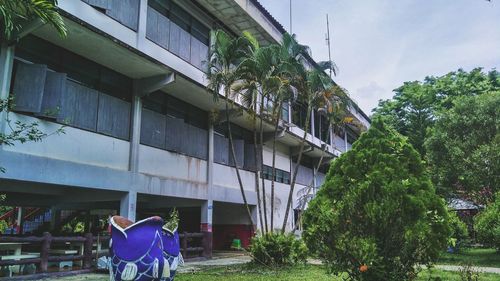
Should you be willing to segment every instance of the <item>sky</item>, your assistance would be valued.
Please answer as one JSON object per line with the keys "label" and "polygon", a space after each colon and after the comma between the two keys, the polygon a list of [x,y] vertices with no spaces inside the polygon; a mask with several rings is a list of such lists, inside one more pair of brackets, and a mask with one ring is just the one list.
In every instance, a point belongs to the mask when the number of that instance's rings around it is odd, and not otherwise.
{"label": "sky", "polygon": [[[487,1],[483,0],[292,0],[292,33],[296,34],[299,42],[311,47],[313,58],[318,61],[328,60],[328,49],[325,38],[326,32],[326,14],[329,14],[332,51],[332,57],[339,69],[339,73],[334,79],[338,84],[347,89],[351,96],[368,115],[381,99],[390,99],[393,95],[392,90],[399,87],[406,81],[422,80],[427,76],[440,76],[460,68],[468,71],[476,67],[482,67],[486,70],[496,69],[500,71],[500,0]],[[258,0],[288,31],[290,25],[289,0]]]}

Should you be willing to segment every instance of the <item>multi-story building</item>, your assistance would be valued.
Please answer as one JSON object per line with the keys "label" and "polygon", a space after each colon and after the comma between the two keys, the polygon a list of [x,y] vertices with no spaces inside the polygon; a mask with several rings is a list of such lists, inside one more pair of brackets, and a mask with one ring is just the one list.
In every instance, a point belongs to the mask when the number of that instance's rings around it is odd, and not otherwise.
{"label": "multi-story building", "polygon": [[[210,45],[209,32],[214,29],[222,29],[235,36],[249,30],[262,44],[279,42],[285,30],[256,0],[59,0],[59,6],[68,28],[68,38],[62,38],[49,26],[34,21],[15,44],[3,44],[0,55],[1,98],[6,99],[11,92],[15,95],[16,107],[9,114],[10,123],[38,121],[40,128],[50,135],[41,141],[0,147],[0,167],[5,168],[5,173],[0,173],[0,192],[7,194],[6,204],[43,208],[54,226],[63,211],[84,210],[90,215],[118,213],[133,220],[155,214],[164,214],[174,206],[180,211],[181,229],[189,231],[213,231],[214,249],[226,247],[230,238],[239,237],[246,243],[251,234],[234,168],[229,156],[228,141],[224,125],[212,119],[210,112],[223,110],[223,102],[216,102],[206,88],[207,80],[204,66]],[[270,142],[264,144],[263,171],[269,205],[271,180],[275,181],[275,226],[280,227],[283,221],[297,149],[303,134],[304,113],[299,104],[286,104],[283,109],[283,124],[277,146],[276,166],[277,172],[274,180],[270,171],[272,154]],[[320,186],[324,179],[327,164],[315,174],[314,168],[326,145],[326,159],[332,159],[349,148],[359,134],[355,128],[348,129],[342,136],[333,133],[321,115],[316,112],[312,115],[306,150],[297,178],[297,192],[309,185]],[[245,113],[232,117],[234,143],[246,195],[257,222],[257,204],[254,172],[257,163],[254,156],[251,118]],[[351,110],[354,118],[369,127],[369,118],[355,105]],[[3,114],[0,129],[6,132],[10,130]],[[25,222],[25,232],[35,231],[38,226]],[[266,123],[266,135],[272,135],[273,127]],[[293,208],[298,209],[298,195],[294,194]],[[289,219],[288,228],[294,229],[295,219]],[[53,134],[62,126],[64,134]]]}

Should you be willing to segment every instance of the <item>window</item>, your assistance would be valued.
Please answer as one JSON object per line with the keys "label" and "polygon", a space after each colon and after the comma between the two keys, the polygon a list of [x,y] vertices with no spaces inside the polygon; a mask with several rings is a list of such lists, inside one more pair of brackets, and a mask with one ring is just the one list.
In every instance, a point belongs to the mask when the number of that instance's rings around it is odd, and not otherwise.
{"label": "window", "polygon": [[[251,171],[255,171],[257,166],[257,162],[255,159],[255,149],[253,141],[253,133],[235,124],[231,124],[231,128],[236,159],[239,168]],[[227,131],[227,125],[224,123],[214,127],[215,132],[214,137],[214,162],[227,165],[234,166],[234,161],[232,160]]]}
{"label": "window", "polygon": [[[290,184],[290,172],[275,168],[275,172],[274,181],[281,183],[288,184]],[[262,165],[262,172],[261,177],[268,180],[273,180],[273,170],[271,166],[266,165]]]}
{"label": "window", "polygon": [[158,91],[147,96],[143,101],[143,112],[141,122],[141,144],[143,144],[203,159],[207,159],[208,155],[208,148],[207,113],[196,107],[160,91]]}
{"label": "window", "polygon": [[[306,117],[307,113],[307,106],[301,103],[296,102],[292,104],[292,123],[303,129],[305,128]],[[308,125],[309,129],[309,134],[312,130],[310,124]]]}
{"label": "window", "polygon": [[203,24],[178,5],[170,1],[164,0],[149,0],[148,5],[146,37],[160,46],[170,51],[200,69],[204,69],[208,55],[209,37],[210,29]]}
{"label": "window", "polygon": [[314,126],[315,136],[324,142],[328,142],[327,141],[329,137],[329,123],[327,117],[320,113],[316,111],[314,113]]}
{"label": "window", "polygon": [[125,76],[94,62],[34,36],[27,36],[20,41],[16,48],[16,57],[13,74],[12,91],[16,100],[22,101],[16,111],[35,115],[41,117],[54,119],[59,122],[79,128],[97,132],[122,139],[129,139],[130,116],[132,91],[132,80]]}
{"label": "window", "polygon": [[139,8],[140,0],[83,0],[83,1],[112,18],[131,29],[137,32],[139,12]]}

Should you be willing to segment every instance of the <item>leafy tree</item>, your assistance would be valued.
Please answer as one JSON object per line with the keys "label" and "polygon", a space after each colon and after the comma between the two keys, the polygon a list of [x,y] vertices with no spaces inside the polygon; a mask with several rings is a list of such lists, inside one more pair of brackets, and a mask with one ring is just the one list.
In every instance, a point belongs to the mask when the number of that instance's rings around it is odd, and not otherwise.
{"label": "leafy tree", "polygon": [[469,72],[464,71],[460,69],[455,72],[451,72],[443,76],[437,77],[430,76],[425,78],[423,82],[419,81],[405,82],[404,85],[394,90],[395,94],[392,99],[379,101],[379,105],[374,111],[375,115],[383,116],[386,122],[391,125],[400,133],[408,137],[411,144],[424,156],[426,155],[425,142],[428,137],[428,129],[434,125],[437,112],[449,109],[453,106],[453,100],[458,97],[465,96],[473,96],[500,90],[500,74],[496,69],[484,74],[481,68],[476,68]]}
{"label": "leafy tree", "polygon": [[456,212],[452,210],[448,210],[449,224],[451,230],[449,242],[449,246],[455,247],[460,246],[460,245],[464,240],[468,238],[468,231],[467,226],[459,217]]}
{"label": "leafy tree", "polygon": [[480,242],[487,246],[493,247],[500,251],[500,192],[496,194],[496,200],[492,203],[486,206],[486,209],[479,214],[475,217],[474,226],[477,233],[478,238]]}
{"label": "leafy tree", "polygon": [[491,199],[493,194],[500,190],[500,90],[476,96],[467,96],[456,98],[451,109],[439,114],[435,125],[426,142],[427,155],[435,183],[441,194],[458,193],[461,197],[484,203]]}
{"label": "leafy tree", "polygon": [[352,149],[333,161],[324,184],[310,204],[304,215],[304,238],[309,249],[317,253],[331,271],[335,273],[347,272],[352,280],[411,280],[415,278],[420,264],[431,264],[446,246],[450,230],[447,223],[448,216],[443,199],[437,196],[418,153],[412,146],[407,139],[388,126],[379,118],[374,118],[369,130],[355,142]]}
{"label": "leafy tree", "polygon": [[49,24],[55,28],[60,35],[65,36],[67,31],[63,20],[58,11],[57,4],[57,0],[0,0],[0,26],[2,33],[0,34],[1,38],[0,39],[9,40],[14,39],[15,33],[21,31],[23,27],[31,23],[31,21],[38,19],[45,23]]}

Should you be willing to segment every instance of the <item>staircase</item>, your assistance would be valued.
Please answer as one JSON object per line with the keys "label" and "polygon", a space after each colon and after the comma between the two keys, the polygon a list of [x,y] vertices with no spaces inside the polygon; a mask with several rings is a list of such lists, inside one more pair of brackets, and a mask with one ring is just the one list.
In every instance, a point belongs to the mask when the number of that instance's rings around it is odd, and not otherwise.
{"label": "staircase", "polygon": [[[26,214],[23,218],[22,230],[23,234],[29,234],[38,233],[44,224],[50,223],[52,218],[52,209],[32,208],[23,208]],[[71,210],[61,210],[60,219],[60,225],[62,225],[73,218],[78,212]],[[17,207],[1,215],[0,216],[0,220],[13,221],[17,218],[18,207]],[[3,234],[19,234],[14,226],[6,229]]]}

